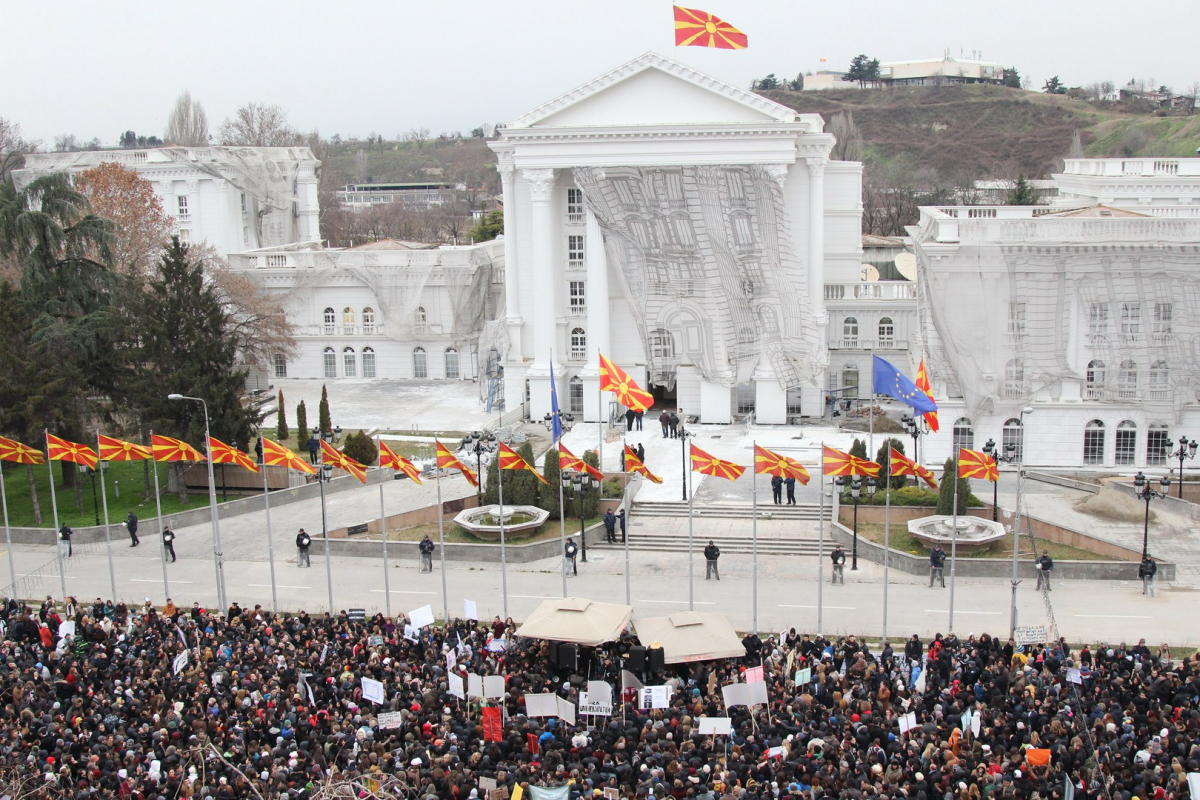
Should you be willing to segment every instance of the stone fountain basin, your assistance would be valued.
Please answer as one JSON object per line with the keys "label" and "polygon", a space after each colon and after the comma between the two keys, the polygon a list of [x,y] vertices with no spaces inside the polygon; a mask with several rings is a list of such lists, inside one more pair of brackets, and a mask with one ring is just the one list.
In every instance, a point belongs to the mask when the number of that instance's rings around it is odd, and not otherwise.
{"label": "stone fountain basin", "polygon": [[956,519],[951,516],[935,515],[910,520],[907,524],[910,535],[932,548],[937,543],[949,552],[956,537],[956,548],[966,552],[981,551],[989,548],[1008,534],[1005,527],[1000,523],[974,516],[957,516],[957,538],[952,526]]}
{"label": "stone fountain basin", "polygon": [[479,537],[499,541],[501,533],[501,520],[503,524],[503,530],[506,538],[511,535],[540,527],[548,520],[549,512],[540,508],[525,505],[519,506],[507,505],[501,506],[493,504],[464,510],[454,517],[455,523]]}

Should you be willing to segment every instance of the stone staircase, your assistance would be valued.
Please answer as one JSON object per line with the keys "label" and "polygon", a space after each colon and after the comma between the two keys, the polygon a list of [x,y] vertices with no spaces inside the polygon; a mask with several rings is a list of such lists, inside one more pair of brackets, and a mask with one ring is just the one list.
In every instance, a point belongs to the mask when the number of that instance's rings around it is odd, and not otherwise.
{"label": "stone staircase", "polygon": [[[815,505],[777,506],[759,506],[759,520],[796,521],[794,529],[781,533],[778,526],[760,526],[757,549],[760,557],[781,556],[819,556],[819,541],[817,523],[820,518],[820,507]],[[634,503],[631,518],[634,524],[629,527],[629,550],[634,551],[665,551],[686,553],[689,549],[686,524],[681,525],[678,520],[688,516],[688,504],[681,502]],[[751,555],[753,551],[750,503],[711,503],[696,507],[695,519],[738,519],[746,522],[735,532],[716,534],[698,531],[693,538],[693,546],[698,554],[710,539],[721,549],[722,555]],[[623,543],[609,544],[604,542],[602,529],[594,538],[589,538],[589,549],[624,550]],[[834,546],[827,531],[824,548],[827,555]],[[671,518],[669,525],[656,524],[656,519]],[[825,509],[825,520],[830,520],[830,509]]]}
{"label": "stone staircase", "polygon": [[[820,519],[821,507],[815,504],[778,505],[768,502],[758,504],[757,517],[761,520],[799,520],[816,522]],[[706,518],[750,519],[752,514],[752,503],[719,502],[717,503],[696,503],[694,510],[695,519]],[[633,517],[687,517],[689,513],[689,503],[681,501],[667,502],[634,502],[633,507]],[[827,522],[832,519],[832,507],[826,504],[823,516]]]}

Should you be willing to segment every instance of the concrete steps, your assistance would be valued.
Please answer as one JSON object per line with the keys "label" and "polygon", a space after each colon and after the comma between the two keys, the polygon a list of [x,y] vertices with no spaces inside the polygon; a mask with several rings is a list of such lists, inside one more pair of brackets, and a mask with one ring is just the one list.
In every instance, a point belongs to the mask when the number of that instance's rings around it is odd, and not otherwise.
{"label": "concrete steps", "polygon": [[[775,556],[817,556],[819,552],[819,541],[817,535],[785,538],[760,536],[758,540],[758,553],[760,557]],[[638,526],[631,533],[629,539],[629,551],[688,552],[688,537],[686,533],[651,533]],[[694,536],[693,545],[698,555],[711,539],[720,548],[722,555],[752,555],[753,543],[749,531],[745,535],[725,536]],[[589,539],[588,549],[624,551],[624,544],[609,544],[604,542],[601,534],[598,541]],[[825,554],[833,549],[833,541],[827,537],[825,543]]]}
{"label": "concrete steps", "polygon": [[[757,518],[761,520],[791,520],[818,521],[821,517],[821,506],[813,504],[782,505],[777,506],[770,502],[758,504]],[[751,519],[753,505],[749,503],[719,502],[721,503],[696,503],[694,510],[695,519],[704,518]],[[689,504],[682,501],[668,502],[634,502],[633,507],[633,515],[634,519],[648,517],[687,517],[689,513]],[[824,510],[824,517],[827,521],[832,518],[831,507],[827,505]]]}

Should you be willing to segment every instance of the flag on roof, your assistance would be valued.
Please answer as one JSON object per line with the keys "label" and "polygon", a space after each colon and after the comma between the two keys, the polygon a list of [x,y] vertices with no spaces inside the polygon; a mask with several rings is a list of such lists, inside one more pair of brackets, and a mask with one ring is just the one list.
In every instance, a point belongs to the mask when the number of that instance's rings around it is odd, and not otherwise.
{"label": "flag on roof", "polygon": [[265,465],[278,466],[310,474],[316,474],[315,467],[295,454],[292,450],[275,441],[263,437],[263,461]]}
{"label": "flag on roof", "polygon": [[118,439],[97,433],[99,458],[105,461],[128,461],[147,460],[153,457],[149,447]]}
{"label": "flag on roof", "polygon": [[209,436],[210,450],[214,464],[221,464],[226,463],[235,464],[253,472],[259,472],[259,466],[246,453]]}
{"label": "flag on roof", "polygon": [[381,438],[379,444],[379,467],[388,468],[402,472],[410,479],[419,485],[422,483],[420,479],[420,471],[410,461],[394,452]]}
{"label": "flag on roof", "polygon": [[624,450],[625,466],[627,472],[634,472],[642,475],[654,483],[658,484],[662,484],[662,479],[651,472],[633,450],[626,444]]}
{"label": "flag on roof", "polygon": [[597,480],[604,481],[604,476],[603,472],[572,453],[559,441],[558,446],[560,469],[570,470],[577,472],[585,472]]}
{"label": "flag on roof", "polygon": [[471,485],[477,487],[479,486],[479,478],[477,474],[467,466],[452,453],[439,441],[435,439],[437,463],[438,469],[455,469],[461,472]]}
{"label": "flag on roof", "polygon": [[880,465],[874,462],[866,460],[827,446],[823,446],[823,474],[831,476],[849,476],[878,477],[880,470]]}
{"label": "flag on roof", "polygon": [[810,475],[806,468],[795,460],[760,446],[754,445],[755,473],[765,473],[786,478],[791,477],[806,485],[809,481]]}
{"label": "flag on roof", "polygon": [[937,482],[933,473],[898,451],[894,447],[889,449],[889,468],[891,477],[897,477],[911,475],[920,477],[932,488],[937,488]]}
{"label": "flag on roof", "polygon": [[366,467],[354,459],[333,447],[326,440],[321,440],[322,463],[331,465],[348,472],[365,484],[366,480]]}
{"label": "flag on roof", "polygon": [[690,448],[691,469],[702,474],[732,480],[738,479],[745,472],[745,467],[732,462],[720,459],[712,455],[692,444]]}
{"label": "flag on roof", "polygon": [[0,460],[24,464],[42,464],[46,460],[43,453],[18,441],[0,436]]}
{"label": "flag on roof", "polygon": [[654,404],[653,396],[641,388],[628,374],[600,353],[599,357],[600,371],[600,391],[613,391],[621,404],[636,411],[646,411]]}
{"label": "flag on roof", "polygon": [[938,408],[930,397],[894,366],[879,356],[873,356],[873,393],[892,397],[911,406],[918,412],[935,412]]}
{"label": "flag on roof", "polygon": [[49,459],[53,461],[68,461],[95,469],[99,463],[97,453],[88,446],[66,440],[46,432],[47,451]]}
{"label": "flag on roof", "polygon": [[[918,370],[915,382],[915,385],[929,397],[930,401],[934,400],[931,390],[931,386],[923,358],[922,357]],[[938,415],[936,411],[925,413],[923,416],[930,429],[935,432],[939,431]]]}
{"label": "flag on roof", "polygon": [[676,46],[695,46],[722,49],[745,49],[748,45],[748,38],[746,34],[719,18],[705,11],[673,6],[674,11]]}
{"label": "flag on roof", "polygon": [[200,463],[207,459],[196,449],[187,443],[177,439],[156,434],[152,434],[151,449],[155,460],[161,462],[185,462]]}
{"label": "flag on roof", "polygon": [[548,481],[527,461],[518,453],[502,441],[498,445],[497,456],[499,460],[499,468],[503,470],[526,470],[535,475],[540,482],[548,485]]}
{"label": "flag on roof", "polygon": [[998,481],[999,473],[996,461],[989,454],[960,447],[958,461],[958,478],[973,478],[984,479],[994,482]]}

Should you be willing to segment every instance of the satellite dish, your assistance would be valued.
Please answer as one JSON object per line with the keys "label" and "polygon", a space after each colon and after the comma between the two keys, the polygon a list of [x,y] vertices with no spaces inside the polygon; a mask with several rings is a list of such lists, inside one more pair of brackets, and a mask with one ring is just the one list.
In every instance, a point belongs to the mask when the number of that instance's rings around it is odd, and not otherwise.
{"label": "satellite dish", "polygon": [[906,280],[915,281],[917,276],[917,264],[915,255],[911,253],[905,252],[898,255],[895,259],[895,265],[896,269]]}
{"label": "satellite dish", "polygon": [[874,282],[879,280],[880,276],[879,270],[871,264],[863,263],[860,269],[860,280],[867,282]]}

